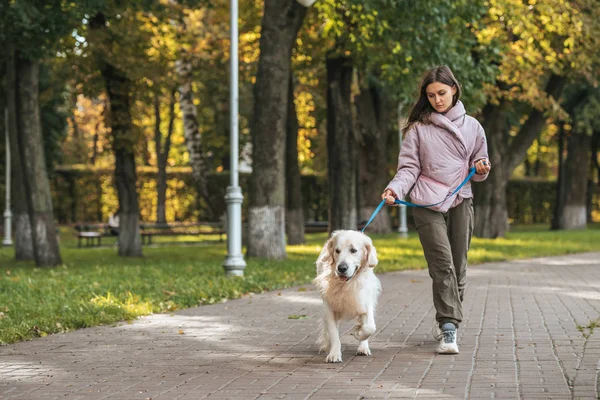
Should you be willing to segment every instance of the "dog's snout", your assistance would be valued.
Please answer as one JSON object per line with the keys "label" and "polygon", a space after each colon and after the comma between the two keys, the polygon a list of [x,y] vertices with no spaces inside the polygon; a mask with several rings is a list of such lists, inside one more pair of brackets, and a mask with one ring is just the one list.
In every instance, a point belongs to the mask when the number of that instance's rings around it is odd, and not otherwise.
{"label": "dog's snout", "polygon": [[348,269],[348,267],[346,263],[344,262],[337,267],[339,273],[345,273]]}

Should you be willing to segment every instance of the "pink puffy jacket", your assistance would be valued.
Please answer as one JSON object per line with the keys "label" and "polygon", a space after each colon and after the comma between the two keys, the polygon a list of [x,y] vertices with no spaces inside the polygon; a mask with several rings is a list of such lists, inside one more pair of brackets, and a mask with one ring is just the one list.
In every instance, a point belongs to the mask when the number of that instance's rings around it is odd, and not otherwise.
{"label": "pink puffy jacket", "polygon": [[[467,115],[461,101],[444,114],[433,112],[430,117],[430,124],[417,123],[413,125],[406,135],[399,155],[397,172],[386,188],[392,191],[396,199],[402,199],[410,192],[410,201],[416,204],[433,204],[445,200],[442,204],[430,208],[436,211],[445,212],[461,203],[464,199],[473,197],[471,182],[467,182],[452,199],[448,196],[467,177],[469,168],[482,158],[488,158],[487,146],[484,130],[476,119]],[[473,181],[484,181],[488,176],[475,174],[472,178]]]}

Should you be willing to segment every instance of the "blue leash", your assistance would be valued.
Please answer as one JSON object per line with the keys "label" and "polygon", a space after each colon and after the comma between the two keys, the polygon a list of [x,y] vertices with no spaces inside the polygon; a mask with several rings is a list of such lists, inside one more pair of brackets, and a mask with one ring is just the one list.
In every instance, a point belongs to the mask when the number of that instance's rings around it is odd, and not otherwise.
{"label": "blue leash", "polygon": [[[451,194],[447,196],[444,200],[437,203],[425,205],[420,205],[396,199],[394,203],[397,204],[402,204],[408,206],[419,208],[425,208],[435,206],[446,202],[449,198],[453,196],[471,179],[476,172],[476,168],[472,167],[469,170],[469,175],[465,179]],[[367,227],[373,220],[379,212],[385,203],[385,200],[382,200],[371,216],[367,223],[360,232],[364,232]]]}

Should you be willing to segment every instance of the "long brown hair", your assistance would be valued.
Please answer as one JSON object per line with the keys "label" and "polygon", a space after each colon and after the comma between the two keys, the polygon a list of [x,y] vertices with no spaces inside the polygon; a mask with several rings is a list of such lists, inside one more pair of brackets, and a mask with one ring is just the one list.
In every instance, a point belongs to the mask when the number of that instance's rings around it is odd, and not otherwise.
{"label": "long brown hair", "polygon": [[402,131],[404,135],[417,122],[428,123],[430,115],[434,110],[427,98],[426,87],[432,83],[439,82],[456,88],[456,92],[453,96],[452,108],[457,103],[461,95],[461,86],[449,67],[445,66],[438,66],[428,71],[424,74],[419,87],[419,98],[412,108],[405,126]]}

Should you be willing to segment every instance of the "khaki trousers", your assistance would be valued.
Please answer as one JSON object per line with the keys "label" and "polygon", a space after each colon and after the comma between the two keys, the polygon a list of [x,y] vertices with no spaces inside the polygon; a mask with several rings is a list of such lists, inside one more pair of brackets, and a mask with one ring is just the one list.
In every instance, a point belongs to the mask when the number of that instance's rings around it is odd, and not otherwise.
{"label": "khaki trousers", "polygon": [[429,274],[433,281],[433,299],[436,310],[436,319],[440,325],[447,322],[452,322],[458,327],[463,318],[462,309],[462,304],[466,282],[467,262],[467,257],[474,225],[474,215],[472,199],[465,199],[462,203],[444,213],[434,211],[424,208],[415,208],[413,212],[416,227],[428,266]]}

